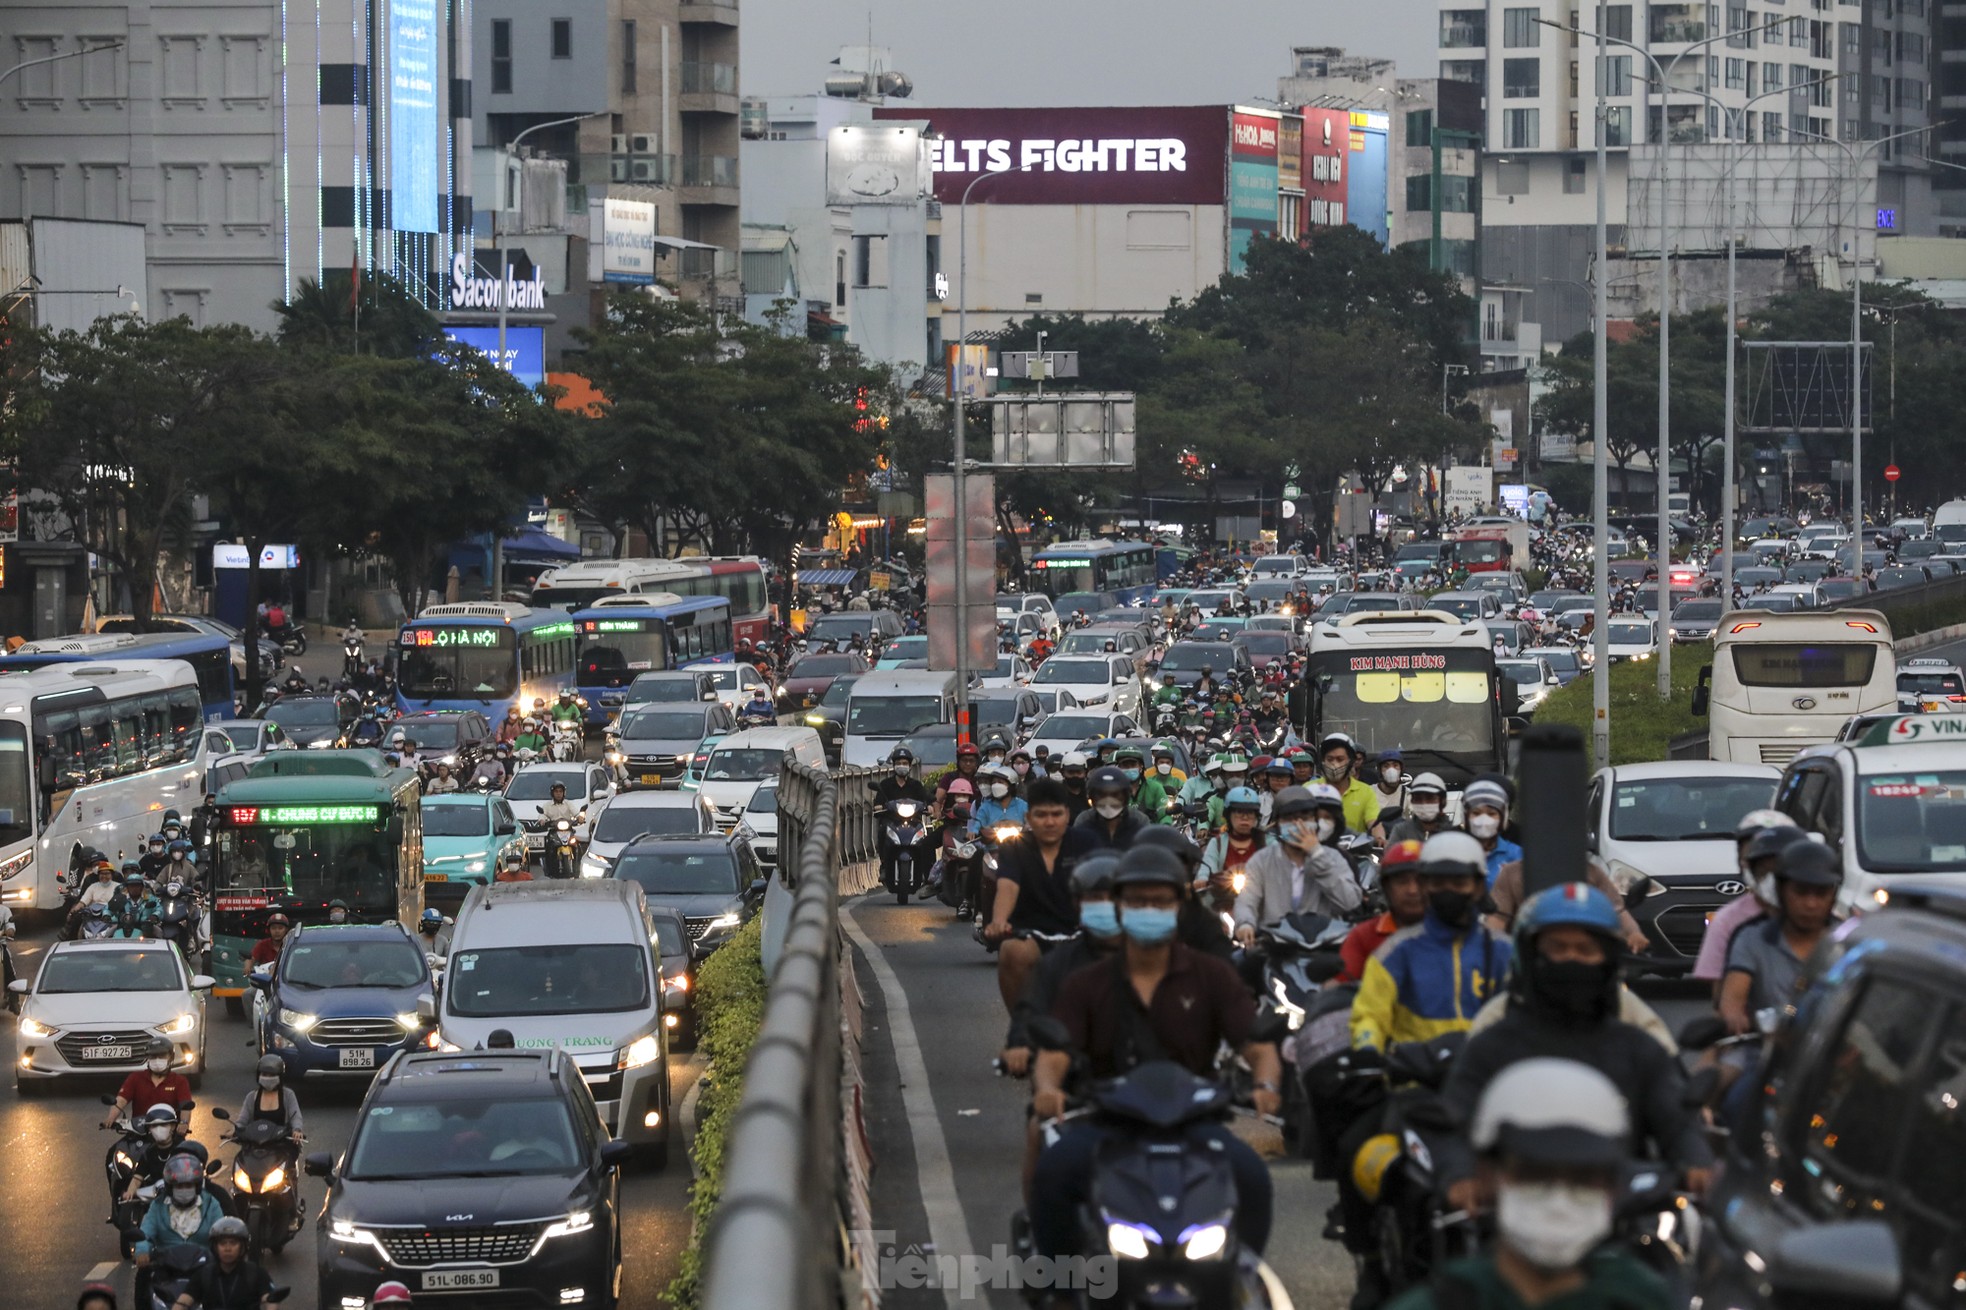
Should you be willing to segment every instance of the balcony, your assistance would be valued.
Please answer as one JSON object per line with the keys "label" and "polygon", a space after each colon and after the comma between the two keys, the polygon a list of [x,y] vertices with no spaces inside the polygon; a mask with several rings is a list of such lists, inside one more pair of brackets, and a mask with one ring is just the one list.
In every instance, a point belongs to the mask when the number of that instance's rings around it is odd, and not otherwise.
{"label": "balcony", "polygon": [[684,61],[681,66],[681,93],[678,107],[684,113],[712,113],[736,115],[739,110],[737,87],[737,68],[734,64],[699,61]]}
{"label": "balcony", "polygon": [[679,199],[684,204],[734,206],[738,204],[738,159],[733,156],[709,155],[684,155],[682,161]]}
{"label": "balcony", "polygon": [[734,28],[739,26],[739,13],[737,0],[683,0],[679,9],[679,22],[683,24],[703,24]]}

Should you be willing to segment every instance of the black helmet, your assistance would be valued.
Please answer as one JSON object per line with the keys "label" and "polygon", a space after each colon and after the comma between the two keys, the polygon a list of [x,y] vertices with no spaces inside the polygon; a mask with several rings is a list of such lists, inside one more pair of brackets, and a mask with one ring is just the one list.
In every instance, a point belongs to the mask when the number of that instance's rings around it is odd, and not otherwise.
{"label": "black helmet", "polygon": [[1742,854],[1750,866],[1758,860],[1780,855],[1795,843],[1809,841],[1808,833],[1798,827],[1790,825],[1765,827],[1754,832],[1747,842]]}
{"label": "black helmet", "polygon": [[1126,852],[1120,859],[1114,871],[1112,882],[1115,890],[1131,885],[1162,885],[1185,889],[1191,880],[1188,869],[1176,854],[1158,845],[1138,844]]}
{"label": "black helmet", "polygon": [[1081,897],[1094,892],[1110,892],[1113,888],[1115,871],[1120,859],[1118,853],[1108,850],[1100,850],[1082,857],[1074,866],[1071,876],[1074,893]]}
{"label": "black helmet", "polygon": [[214,1222],[207,1234],[207,1243],[215,1243],[221,1240],[234,1240],[244,1243],[249,1241],[249,1231],[245,1221],[235,1216],[227,1215]]}
{"label": "black helmet", "polygon": [[1805,840],[1793,844],[1783,852],[1781,865],[1776,871],[1776,878],[1805,886],[1834,888],[1840,886],[1844,878],[1838,853],[1826,845],[1812,840]]}
{"label": "black helmet", "polygon": [[269,1053],[260,1057],[256,1067],[256,1076],[275,1076],[284,1077],[286,1070],[286,1064],[279,1055]]}
{"label": "black helmet", "polygon": [[1133,848],[1154,847],[1168,851],[1176,856],[1191,874],[1201,863],[1202,853],[1192,840],[1173,827],[1156,823],[1148,827],[1135,838]]}
{"label": "black helmet", "polygon": [[169,1057],[175,1053],[172,1044],[166,1037],[152,1037],[146,1045],[146,1058]]}
{"label": "black helmet", "polygon": [[1308,788],[1300,786],[1289,786],[1276,793],[1272,803],[1272,818],[1280,822],[1283,818],[1314,814],[1319,805]]}
{"label": "black helmet", "polygon": [[912,752],[904,747],[897,747],[890,755],[889,760],[890,764],[912,764],[914,760]]}
{"label": "black helmet", "polygon": [[1088,794],[1104,791],[1128,794],[1132,791],[1132,783],[1127,778],[1123,770],[1113,765],[1104,765],[1092,771],[1087,777],[1086,790]]}

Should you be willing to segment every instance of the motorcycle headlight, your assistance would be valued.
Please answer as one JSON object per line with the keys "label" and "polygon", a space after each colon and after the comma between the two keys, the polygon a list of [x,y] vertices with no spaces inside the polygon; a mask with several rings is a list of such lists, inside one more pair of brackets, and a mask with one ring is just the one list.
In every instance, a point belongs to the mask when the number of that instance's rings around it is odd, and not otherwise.
{"label": "motorcycle headlight", "polygon": [[1115,1256],[1125,1259],[1148,1259],[1153,1248],[1146,1231],[1136,1225],[1121,1221],[1109,1221],[1107,1227],[1107,1244]]}
{"label": "motorcycle headlight", "polygon": [[56,1030],[23,1015],[18,1022],[18,1032],[20,1036],[30,1038],[44,1038],[52,1036]]}
{"label": "motorcycle headlight", "polygon": [[916,813],[918,808],[914,803],[904,802],[895,804],[894,811],[895,817],[899,820],[905,821],[912,820]]}
{"label": "motorcycle headlight", "polygon": [[118,1150],[115,1154],[114,1158],[117,1165],[126,1169],[132,1169],[135,1167],[134,1162],[129,1155],[125,1152]]}
{"label": "motorcycle headlight", "polygon": [[193,1030],[196,1021],[194,1016],[188,1012],[177,1016],[167,1023],[159,1027],[158,1031],[168,1036],[174,1036],[186,1034]]}
{"label": "motorcycle headlight", "polygon": [[308,1031],[320,1020],[317,1015],[285,1008],[281,1008],[277,1015],[278,1023],[302,1034]]}
{"label": "motorcycle headlight", "polygon": [[252,1180],[244,1169],[235,1167],[233,1182],[235,1190],[240,1193],[250,1193],[254,1191]]}
{"label": "motorcycle headlight", "polygon": [[625,1070],[643,1067],[654,1062],[660,1055],[660,1042],[654,1035],[650,1034],[639,1038],[618,1054],[617,1061],[617,1069]]}
{"label": "motorcycle headlight", "polygon": [[276,1166],[263,1178],[260,1192],[270,1192],[278,1189],[284,1185],[285,1181],[284,1166]]}
{"label": "motorcycle headlight", "polygon": [[1222,1254],[1227,1246],[1228,1229],[1224,1223],[1218,1221],[1206,1224],[1192,1226],[1181,1234],[1179,1240],[1185,1258],[1194,1261],[1214,1259]]}
{"label": "motorcycle headlight", "polygon": [[610,764],[619,765],[625,762],[626,757],[625,753],[619,750],[610,750],[606,752],[606,761]]}

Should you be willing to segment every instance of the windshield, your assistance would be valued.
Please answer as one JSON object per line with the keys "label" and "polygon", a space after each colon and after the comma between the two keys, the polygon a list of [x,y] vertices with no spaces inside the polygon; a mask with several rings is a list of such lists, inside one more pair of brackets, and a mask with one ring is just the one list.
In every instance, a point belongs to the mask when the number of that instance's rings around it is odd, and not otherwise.
{"label": "windshield", "polygon": [[928,653],[928,637],[919,635],[898,637],[887,644],[881,650],[881,659],[886,662],[897,663],[903,660],[926,658]]}
{"label": "windshield", "polygon": [[643,848],[626,851],[614,866],[612,877],[639,883],[652,901],[667,895],[734,895],[737,889],[736,862],[727,850],[666,851]]}
{"label": "windshield", "polygon": [[1375,611],[1392,611],[1399,609],[1399,602],[1396,598],[1388,596],[1355,594],[1346,598],[1340,612],[1345,614]]}
{"label": "windshield", "polygon": [[338,727],[340,719],[340,709],[333,700],[322,698],[286,698],[265,709],[265,717],[278,723],[289,730],[308,727]]}
{"label": "windshield", "polygon": [[1260,631],[1241,637],[1237,643],[1253,655],[1276,656],[1287,655],[1293,648],[1292,637],[1287,633],[1279,632],[1273,635],[1266,631]]}
{"label": "windshield", "polygon": [[1742,815],[1770,804],[1774,787],[1773,780],[1741,777],[1683,777],[1624,782],[1616,785],[1609,817],[1611,838],[1626,841],[1732,840]]}
{"label": "windshield", "polygon": [[1086,631],[1076,631],[1066,635],[1064,641],[1058,648],[1061,654],[1083,654],[1104,652],[1107,641],[1117,642],[1111,634]]}
{"label": "windshield", "polygon": [[778,807],[778,787],[762,786],[755,791],[746,807],[746,813],[759,814],[769,813],[775,815]]}
{"label": "windshield", "polygon": [[1496,703],[1491,683],[1493,658],[1486,650],[1459,649],[1361,652],[1333,651],[1312,655],[1311,674],[1328,685],[1321,698],[1318,733],[1348,732],[1368,755],[1400,747],[1413,765],[1416,752],[1437,773],[1437,764],[1462,774],[1496,767]]}
{"label": "windshield", "polygon": [[1538,650],[1533,653],[1543,660],[1555,671],[1563,672],[1579,668],[1581,663],[1580,659],[1576,652],[1565,649],[1556,649]]}
{"label": "windshield", "polygon": [[0,846],[27,839],[32,834],[33,808],[30,797],[28,745],[25,725],[0,719]]}
{"label": "windshield", "polygon": [[775,748],[739,748],[714,750],[705,765],[704,778],[710,781],[758,781],[770,776],[776,776],[781,768],[783,751]]}
{"label": "windshield", "polygon": [[421,812],[423,834],[427,837],[484,837],[490,832],[490,806],[481,804],[433,804],[425,803]]}
{"label": "windshield", "polygon": [[1065,659],[1054,657],[1041,665],[1034,678],[1035,682],[1048,685],[1071,684],[1107,685],[1111,680],[1111,667],[1105,660]]}
{"label": "windshield", "polygon": [[[400,691],[411,698],[481,697],[486,699],[507,697],[516,691],[518,672],[513,633],[505,628],[448,627],[433,629],[406,629],[398,676]],[[443,645],[415,645],[410,641],[427,633],[434,638],[475,644]]]}
{"label": "windshield", "polygon": [[1914,672],[1900,671],[1897,676],[1897,691],[1925,695],[1943,695],[1966,694],[1966,687],[1959,673],[1946,671]]}
{"label": "windshield", "polygon": [[629,686],[623,697],[626,704],[654,702],[683,702],[700,701],[701,693],[697,680],[692,676],[685,677],[639,678]]}
{"label": "windshield", "polygon": [[1870,682],[1878,650],[1871,644],[1825,642],[1816,644],[1790,643],[1761,643],[1736,645],[1733,652],[1736,675],[1743,686],[1812,688],[1865,686]]}
{"label": "windshield", "polygon": [[681,956],[689,953],[686,931],[679,920],[666,916],[656,916],[654,920],[659,954],[665,957]]}
{"label": "windshield", "polygon": [[808,640],[830,639],[841,642],[847,641],[856,633],[864,635],[870,634],[873,628],[873,618],[863,615],[828,615],[813,620],[808,623],[805,633]]}
{"label": "windshield", "polygon": [[606,631],[605,635],[588,638],[580,650],[577,681],[579,686],[614,688],[627,686],[643,672],[665,669],[668,665],[665,624],[661,619],[642,620],[597,620],[593,622],[613,628],[634,627],[648,629],[639,631]]}
{"label": "windshield", "polygon": [[1447,597],[1436,595],[1427,601],[1428,608],[1447,612],[1460,619],[1470,619],[1478,617],[1483,613],[1484,607],[1480,599],[1473,597]]}
{"label": "windshield", "polygon": [[1043,720],[1033,735],[1048,740],[1065,740],[1078,741],[1106,736],[1111,725],[1107,717],[1076,714],[1054,714]]}
{"label": "windshield", "polygon": [[1721,602],[1717,600],[1695,600],[1682,603],[1671,612],[1674,621],[1695,620],[1717,620],[1722,612]]}
{"label": "windshield", "polygon": [[645,710],[624,715],[620,723],[620,734],[623,739],[675,740],[681,739],[699,740],[705,733],[705,715],[701,709],[687,710]]}
{"label": "windshield", "polygon": [[1162,672],[1199,672],[1205,665],[1218,672],[1233,666],[1234,648],[1226,644],[1178,643],[1167,649],[1161,663]]}
{"label": "windshield", "polygon": [[557,784],[566,787],[569,798],[577,798],[582,788],[583,773],[576,771],[542,768],[521,768],[512,778],[504,793],[509,800],[549,801],[552,787]]}
{"label": "windshield", "polygon": [[449,957],[445,983],[450,1013],[467,1017],[506,1017],[625,1011],[642,1008],[648,1003],[646,948],[633,945],[584,943],[525,946],[456,952]]}
{"label": "windshield", "polygon": [[842,673],[856,671],[857,660],[853,656],[842,654],[817,654],[801,657],[787,672],[787,679],[804,679],[829,678]]}
{"label": "windshield", "polygon": [[1649,624],[1612,622],[1609,626],[1609,641],[1613,644],[1649,644],[1652,640],[1652,631]]}
{"label": "windshield", "polygon": [[220,828],[216,836],[215,880],[219,893],[217,909],[224,910],[224,890],[269,890],[298,897],[304,902],[322,902],[340,897],[354,909],[380,910],[393,914],[397,908],[395,869],[398,851],[385,830],[373,823],[322,822],[296,826],[229,826]]}
{"label": "windshield", "polygon": [[832,708],[840,708],[846,705],[853,685],[858,679],[856,675],[836,677],[829,685],[826,692],[819,702],[817,707]]}
{"label": "windshield", "polygon": [[897,737],[943,721],[943,699],[935,695],[901,696],[882,696],[868,695],[849,698],[846,728],[847,734],[860,737]]}
{"label": "windshield", "polygon": [[352,942],[320,941],[304,936],[279,956],[279,973],[284,984],[306,988],[352,987],[359,986],[401,988],[417,986],[424,978],[425,961],[417,947],[406,941]]}
{"label": "windshield", "polygon": [[972,721],[978,726],[1009,725],[1016,716],[1017,707],[1022,701],[1008,697],[995,698],[976,697],[971,700]]}
{"label": "windshield", "polygon": [[[584,1168],[583,1151],[564,1102],[556,1098],[494,1099],[482,1092],[441,1100],[411,1100],[369,1105],[350,1150],[343,1175],[351,1180],[377,1181],[491,1177],[573,1173]],[[457,1073],[454,1077],[468,1082],[470,1073]]]}
{"label": "windshield", "polygon": [[624,844],[645,833],[654,835],[693,834],[701,831],[696,799],[692,796],[689,804],[646,804],[627,806],[612,803],[605,809],[596,823],[593,840],[600,843]]}
{"label": "windshield", "polygon": [[419,719],[402,723],[391,735],[398,739],[414,742],[420,751],[449,751],[456,748],[459,738],[459,724],[452,720],[436,719]]}
{"label": "windshield", "polygon": [[121,950],[94,946],[50,954],[41,968],[35,989],[39,995],[111,992],[138,992],[180,990],[184,984],[169,952],[153,950]]}
{"label": "windshield", "polygon": [[1861,868],[1876,872],[1955,871],[1966,859],[1966,769],[1927,769],[1914,773],[1875,775],[1862,779],[1857,800],[1856,826]]}
{"label": "windshield", "polygon": [[221,730],[236,751],[250,751],[257,748],[261,731],[258,726],[230,726]]}
{"label": "windshield", "polygon": [[1438,560],[1445,549],[1443,542],[1411,542],[1399,548],[1394,557],[1395,562],[1415,560]]}
{"label": "windshield", "polygon": [[1497,665],[1498,670],[1518,685],[1533,686],[1542,683],[1544,675],[1540,667],[1535,663],[1523,661],[1500,661]]}

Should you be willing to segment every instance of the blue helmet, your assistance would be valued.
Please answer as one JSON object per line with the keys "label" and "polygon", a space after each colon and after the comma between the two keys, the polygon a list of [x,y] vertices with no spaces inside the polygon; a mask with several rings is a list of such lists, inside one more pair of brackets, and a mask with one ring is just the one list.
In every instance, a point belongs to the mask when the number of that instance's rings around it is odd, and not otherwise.
{"label": "blue helmet", "polygon": [[1245,809],[1260,812],[1261,798],[1255,790],[1247,786],[1238,786],[1230,789],[1224,797],[1224,810]]}
{"label": "blue helmet", "polygon": [[[1584,882],[1568,882],[1540,891],[1521,908],[1515,921],[1514,954],[1508,985],[1511,999],[1539,1012],[1572,1020],[1601,1021],[1617,1016],[1620,1004],[1620,958],[1625,946],[1618,910],[1610,898]],[[1604,949],[1602,962],[1594,965],[1548,960],[1538,948],[1538,935],[1557,926],[1579,927],[1599,939]]]}
{"label": "blue helmet", "polygon": [[421,923],[426,926],[442,925],[444,915],[437,909],[433,907],[425,909],[420,917]]}
{"label": "blue helmet", "polygon": [[1617,947],[1622,948],[1624,936],[1617,908],[1602,892],[1584,882],[1570,882],[1551,887],[1533,896],[1518,913],[1515,925],[1515,945],[1519,956],[1525,956],[1533,947],[1535,937],[1545,929],[1561,925],[1574,925],[1605,938]]}

